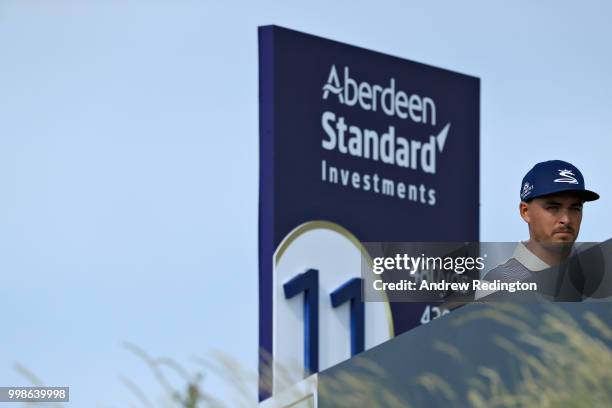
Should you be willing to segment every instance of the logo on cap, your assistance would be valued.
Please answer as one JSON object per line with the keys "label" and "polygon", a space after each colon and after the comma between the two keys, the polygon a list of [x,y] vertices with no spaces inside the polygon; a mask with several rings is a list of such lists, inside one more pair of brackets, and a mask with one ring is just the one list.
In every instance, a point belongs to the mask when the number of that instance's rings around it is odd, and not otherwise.
{"label": "logo on cap", "polygon": [[572,171],[573,170],[564,169],[560,169],[558,170],[559,174],[562,178],[558,178],[554,180],[554,182],[559,183],[579,184]]}
{"label": "logo on cap", "polygon": [[523,200],[533,191],[534,187],[533,185],[528,182],[525,182],[521,193],[521,199],[523,199]]}

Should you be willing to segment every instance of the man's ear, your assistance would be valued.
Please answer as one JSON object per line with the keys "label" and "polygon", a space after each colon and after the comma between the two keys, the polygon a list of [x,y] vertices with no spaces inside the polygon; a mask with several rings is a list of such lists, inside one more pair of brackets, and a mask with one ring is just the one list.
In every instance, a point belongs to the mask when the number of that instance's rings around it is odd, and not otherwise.
{"label": "man's ear", "polygon": [[529,204],[523,201],[521,201],[519,205],[519,209],[520,215],[526,223],[530,223]]}

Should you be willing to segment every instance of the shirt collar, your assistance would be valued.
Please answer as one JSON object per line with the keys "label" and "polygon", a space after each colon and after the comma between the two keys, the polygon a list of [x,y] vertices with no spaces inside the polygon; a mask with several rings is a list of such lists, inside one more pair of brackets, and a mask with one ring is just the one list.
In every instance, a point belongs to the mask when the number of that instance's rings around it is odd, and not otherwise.
{"label": "shirt collar", "polygon": [[535,272],[543,270],[551,267],[532,252],[527,248],[523,242],[519,242],[514,252],[513,257],[522,264],[528,269]]}

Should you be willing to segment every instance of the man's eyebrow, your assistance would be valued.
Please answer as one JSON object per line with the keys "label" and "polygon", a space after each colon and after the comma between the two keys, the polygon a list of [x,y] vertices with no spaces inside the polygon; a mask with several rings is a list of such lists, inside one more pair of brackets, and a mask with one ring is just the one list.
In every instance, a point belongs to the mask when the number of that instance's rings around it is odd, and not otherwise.
{"label": "man's eyebrow", "polygon": [[[549,199],[544,202],[544,205],[561,206],[562,206],[562,203],[554,200],[553,199]],[[571,203],[570,206],[577,207],[581,207],[583,206],[583,202],[581,201],[578,201]]]}

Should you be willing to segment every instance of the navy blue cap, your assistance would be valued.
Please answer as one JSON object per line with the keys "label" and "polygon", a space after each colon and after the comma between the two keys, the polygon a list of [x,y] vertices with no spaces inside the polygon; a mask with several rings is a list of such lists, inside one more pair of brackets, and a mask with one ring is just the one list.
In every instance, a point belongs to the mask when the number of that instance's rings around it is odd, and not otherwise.
{"label": "navy blue cap", "polygon": [[523,178],[520,193],[520,197],[522,201],[528,201],[534,198],[564,192],[573,192],[585,201],[593,201],[599,198],[598,194],[585,188],[583,175],[575,166],[567,162],[559,160],[551,160],[536,164]]}

